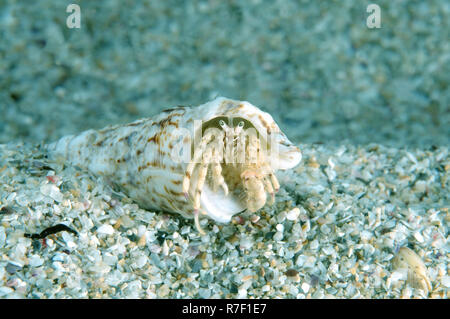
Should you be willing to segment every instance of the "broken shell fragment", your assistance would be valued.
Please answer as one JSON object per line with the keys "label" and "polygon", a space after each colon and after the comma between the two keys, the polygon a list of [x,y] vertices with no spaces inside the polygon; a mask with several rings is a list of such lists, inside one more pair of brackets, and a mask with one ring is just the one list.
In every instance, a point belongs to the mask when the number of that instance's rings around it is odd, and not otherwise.
{"label": "broken shell fragment", "polygon": [[426,296],[432,288],[430,281],[427,275],[427,269],[421,258],[412,250],[406,247],[402,247],[397,254],[392,261],[392,265],[394,270],[407,269],[408,275],[407,280],[410,285],[415,288],[421,289],[425,292]]}

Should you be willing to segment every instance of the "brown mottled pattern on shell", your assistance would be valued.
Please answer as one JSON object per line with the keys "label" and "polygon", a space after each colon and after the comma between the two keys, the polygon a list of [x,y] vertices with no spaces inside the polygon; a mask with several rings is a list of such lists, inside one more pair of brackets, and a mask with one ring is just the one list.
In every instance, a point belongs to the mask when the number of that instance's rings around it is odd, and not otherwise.
{"label": "brown mottled pattern on shell", "polygon": [[192,207],[186,201],[182,192],[181,182],[184,175],[186,163],[174,163],[170,158],[168,145],[162,142],[170,139],[174,129],[182,125],[186,127],[193,127],[185,123],[185,114],[193,109],[189,108],[177,108],[170,112],[165,112],[152,119],[148,118],[125,125],[112,126],[98,131],[92,130],[84,132],[77,136],[66,137],[49,147],[57,155],[62,155],[73,164],[89,170],[96,174],[104,176],[118,186],[131,198],[143,208],[152,209],[161,209],[179,213],[186,217],[192,217]]}

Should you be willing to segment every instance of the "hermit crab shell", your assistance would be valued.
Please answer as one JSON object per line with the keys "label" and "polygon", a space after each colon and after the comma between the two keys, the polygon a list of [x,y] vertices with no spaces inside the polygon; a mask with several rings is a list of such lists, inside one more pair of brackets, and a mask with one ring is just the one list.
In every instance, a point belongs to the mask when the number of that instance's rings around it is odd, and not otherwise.
{"label": "hermit crab shell", "polygon": [[[301,151],[289,141],[269,114],[262,111],[248,102],[220,97],[197,107],[178,107],[167,110],[152,118],[142,119],[129,124],[112,126],[99,130],[89,130],[77,135],[66,136],[54,143],[47,146],[50,157],[58,158],[102,176],[116,185],[142,208],[178,213],[188,218],[194,218],[193,202],[186,198],[182,190],[182,186],[190,156],[205,125],[213,125],[216,118],[237,118],[246,120],[257,130],[263,141],[270,142],[270,165],[273,171],[280,169],[288,169],[297,165],[301,159]],[[222,190],[215,190],[206,182],[201,195],[201,212],[214,220],[220,222],[229,222],[232,216],[247,209],[241,195],[231,189],[227,196]],[[196,170],[190,180],[191,185],[197,185]]]}

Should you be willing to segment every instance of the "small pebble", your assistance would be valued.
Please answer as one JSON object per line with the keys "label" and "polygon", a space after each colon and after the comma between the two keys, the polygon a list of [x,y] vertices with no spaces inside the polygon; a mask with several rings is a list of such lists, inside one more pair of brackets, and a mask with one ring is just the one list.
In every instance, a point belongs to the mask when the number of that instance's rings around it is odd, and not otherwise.
{"label": "small pebble", "polygon": [[114,229],[113,226],[106,224],[104,224],[97,229],[97,233],[101,234],[110,235],[114,233]]}
{"label": "small pebble", "polygon": [[297,220],[300,215],[300,209],[297,207],[295,207],[286,214],[286,218],[289,220],[293,221]]}
{"label": "small pebble", "polygon": [[424,238],[421,234],[420,232],[416,232],[414,233],[414,237],[419,243],[423,243],[424,242]]}
{"label": "small pebble", "polygon": [[258,215],[252,215],[250,218],[251,222],[253,223],[257,223],[260,219],[261,217]]}
{"label": "small pebble", "polygon": [[7,206],[4,206],[0,208],[0,215],[3,214],[7,215],[8,214],[12,214],[16,211],[11,207]]}
{"label": "small pebble", "polygon": [[441,279],[441,281],[442,285],[447,288],[450,288],[450,276],[446,275]]}
{"label": "small pebble", "polygon": [[310,285],[309,284],[305,282],[306,283],[302,283],[301,288],[302,289],[304,293],[308,293],[310,288]]}
{"label": "small pebble", "polygon": [[146,234],[144,234],[139,238],[138,242],[138,246],[142,247],[146,245]]}
{"label": "small pebble", "polygon": [[6,270],[9,274],[13,275],[14,274],[21,269],[22,269],[22,265],[15,263],[9,262],[6,266]]}
{"label": "small pebble", "polygon": [[53,184],[43,184],[40,189],[41,193],[49,197],[58,202],[62,202],[64,198],[62,194],[57,186]]}
{"label": "small pebble", "polygon": [[14,292],[14,290],[13,289],[9,287],[3,286],[4,287],[0,287],[0,297],[3,297]]}
{"label": "small pebble", "polygon": [[298,271],[294,269],[288,269],[285,274],[287,275],[285,276],[292,277],[293,277],[297,275],[298,273]]}
{"label": "small pebble", "polygon": [[37,267],[41,266],[44,262],[44,259],[37,255],[34,255],[29,258],[29,266],[33,267]]}
{"label": "small pebble", "polygon": [[283,238],[283,233],[279,231],[278,232],[277,231],[273,237],[274,240],[277,241],[281,241]]}

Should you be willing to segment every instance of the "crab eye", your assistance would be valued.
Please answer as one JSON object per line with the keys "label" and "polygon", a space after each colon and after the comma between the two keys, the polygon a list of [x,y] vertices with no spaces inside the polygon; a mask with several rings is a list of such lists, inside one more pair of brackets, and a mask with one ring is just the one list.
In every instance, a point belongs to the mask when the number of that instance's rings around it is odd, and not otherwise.
{"label": "crab eye", "polygon": [[244,128],[244,121],[240,121],[238,124],[238,127],[242,128],[243,126]]}
{"label": "crab eye", "polygon": [[221,120],[220,119],[219,124],[221,127],[225,127],[226,125],[225,121]]}

